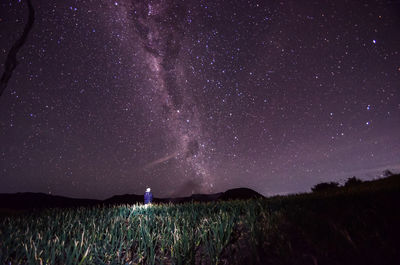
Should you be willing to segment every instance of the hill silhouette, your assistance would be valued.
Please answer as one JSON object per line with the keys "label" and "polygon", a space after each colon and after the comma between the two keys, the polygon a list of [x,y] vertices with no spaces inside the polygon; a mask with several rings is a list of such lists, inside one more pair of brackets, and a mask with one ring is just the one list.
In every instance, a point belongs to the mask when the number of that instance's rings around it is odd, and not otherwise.
{"label": "hill silhouette", "polygon": [[7,209],[13,209],[17,210],[39,208],[54,208],[58,207],[61,208],[72,207],[89,206],[97,204],[101,202],[101,200],[89,199],[85,199],[71,198],[62,196],[52,195],[41,193],[22,192],[24,193],[4,194],[0,194],[0,208]]}
{"label": "hill silhouette", "polygon": [[[86,199],[72,198],[61,196],[39,193],[23,192],[25,193],[4,194],[0,194],[0,209],[7,209],[21,210],[30,209],[57,208],[79,207],[84,206],[107,205],[128,204],[143,203],[143,195],[130,194],[118,195],[113,196],[104,200]],[[154,198],[153,203],[174,203],[197,202],[207,202],[221,200],[248,199],[255,198],[262,198],[262,195],[248,188],[237,188],[214,194],[194,194],[188,197],[168,198]]]}
{"label": "hill silhouette", "polygon": [[219,198],[221,200],[228,200],[241,199],[245,199],[260,198],[264,197],[264,196],[248,188],[235,188],[237,189],[232,189],[228,190],[222,194]]}
{"label": "hill silhouette", "polygon": [[[4,194],[0,194],[0,209],[22,210],[31,209],[56,208],[80,207],[84,206],[107,205],[130,204],[143,203],[143,195],[130,194],[118,195],[103,200],[72,198],[61,196],[39,193],[23,192],[25,193]],[[249,188],[235,188],[223,192],[212,194],[194,194],[188,197],[168,198],[154,198],[153,203],[175,203],[198,202],[224,201],[237,199],[242,200],[256,198],[264,198],[264,196]],[[365,181],[354,186],[350,185],[338,187],[329,191],[330,194],[352,191],[358,192],[360,191],[381,190],[398,185],[400,174],[394,174],[391,176],[369,181]]]}

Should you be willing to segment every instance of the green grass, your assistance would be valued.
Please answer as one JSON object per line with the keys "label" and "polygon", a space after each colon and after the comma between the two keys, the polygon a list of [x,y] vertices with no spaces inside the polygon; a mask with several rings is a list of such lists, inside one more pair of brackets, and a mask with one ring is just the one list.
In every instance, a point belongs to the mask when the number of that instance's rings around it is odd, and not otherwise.
{"label": "green grass", "polygon": [[75,264],[400,264],[400,249],[399,245],[400,227],[400,211],[398,206],[400,201],[400,175],[376,181],[364,183],[358,186],[338,189],[330,192],[293,195],[243,201],[154,205],[147,207],[140,205],[123,205],[111,207],[95,207],[68,209],[52,209],[0,217],[0,264]]}

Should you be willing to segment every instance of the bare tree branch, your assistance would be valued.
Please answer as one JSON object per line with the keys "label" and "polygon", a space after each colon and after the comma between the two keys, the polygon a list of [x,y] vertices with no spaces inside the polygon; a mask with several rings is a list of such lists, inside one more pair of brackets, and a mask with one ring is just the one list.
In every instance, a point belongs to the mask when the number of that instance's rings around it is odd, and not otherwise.
{"label": "bare tree branch", "polygon": [[4,71],[1,77],[0,82],[0,97],[1,97],[8,84],[14,70],[18,64],[17,57],[16,57],[18,52],[25,43],[30,32],[34,24],[35,16],[35,12],[31,0],[26,0],[28,5],[29,10],[29,14],[28,19],[23,32],[21,36],[14,44],[10,50],[6,58]]}

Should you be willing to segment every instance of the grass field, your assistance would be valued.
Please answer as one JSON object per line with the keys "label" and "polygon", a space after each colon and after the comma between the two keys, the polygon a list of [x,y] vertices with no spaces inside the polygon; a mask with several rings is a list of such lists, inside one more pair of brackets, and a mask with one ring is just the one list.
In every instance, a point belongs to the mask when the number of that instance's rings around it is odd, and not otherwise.
{"label": "grass field", "polygon": [[63,209],[51,209],[21,213],[12,213],[6,216],[0,217],[0,264],[400,264],[400,208],[400,176],[396,175],[383,179],[363,183],[353,187],[341,188],[325,192],[273,197],[272,198],[205,203],[163,204],[146,207],[142,205],[127,205]]}

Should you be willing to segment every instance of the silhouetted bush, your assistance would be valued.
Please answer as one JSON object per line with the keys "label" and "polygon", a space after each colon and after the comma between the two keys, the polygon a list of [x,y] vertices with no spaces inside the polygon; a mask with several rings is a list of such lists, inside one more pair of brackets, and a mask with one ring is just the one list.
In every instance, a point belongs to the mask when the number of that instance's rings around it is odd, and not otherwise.
{"label": "silhouetted bush", "polygon": [[347,179],[347,180],[344,186],[347,187],[356,186],[362,183],[363,181],[360,179],[359,179],[354,176],[352,177]]}
{"label": "silhouetted bush", "polygon": [[336,189],[339,187],[339,183],[335,182],[326,182],[324,183],[320,183],[311,188],[311,189],[313,192],[317,192],[328,191]]}
{"label": "silhouetted bush", "polygon": [[384,170],[386,171],[383,171],[383,176],[385,177],[389,177],[395,175],[392,171],[388,170]]}

